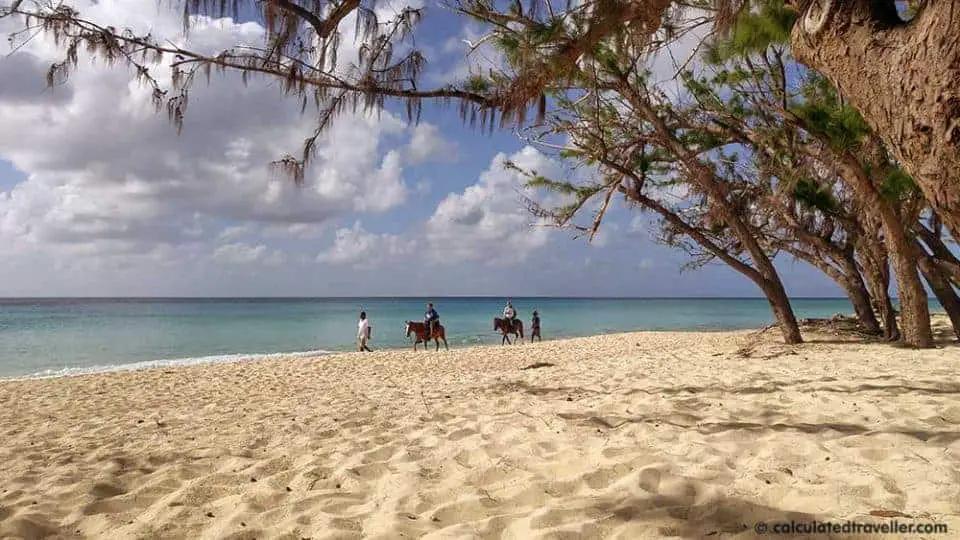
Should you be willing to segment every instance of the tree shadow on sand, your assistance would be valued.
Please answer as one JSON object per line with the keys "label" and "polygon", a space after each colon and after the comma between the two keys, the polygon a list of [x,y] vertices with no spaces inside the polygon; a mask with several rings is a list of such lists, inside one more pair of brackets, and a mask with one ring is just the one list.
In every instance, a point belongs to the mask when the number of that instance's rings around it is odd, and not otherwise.
{"label": "tree shadow on sand", "polygon": [[[833,393],[854,394],[867,392],[891,395],[899,395],[912,393],[928,395],[960,395],[960,383],[949,383],[933,380],[915,380],[905,384],[880,384],[866,383],[848,387],[823,384],[842,382],[832,377],[817,379],[781,381],[771,380],[759,385],[742,386],[738,385],[707,385],[703,386],[687,385],[672,387],[637,387],[626,389],[619,393],[625,396],[638,394],[670,396],[711,394],[722,395],[753,395],[783,392],[792,390],[808,393]],[[493,395],[508,395],[520,392],[539,397],[554,395],[562,396],[575,395],[605,395],[609,393],[576,386],[536,386],[521,380],[500,382],[485,389]],[[899,378],[892,376],[878,376],[874,377],[858,377],[857,381],[889,381]]]}
{"label": "tree shadow on sand", "polygon": [[557,413],[558,418],[575,421],[584,425],[607,429],[617,429],[630,424],[639,424],[668,425],[687,430],[692,430],[705,435],[712,435],[730,431],[769,432],[796,432],[810,434],[833,432],[842,436],[890,434],[904,435],[926,442],[947,445],[960,440],[960,431],[926,430],[905,428],[893,429],[873,429],[859,424],[847,423],[833,423],[778,422],[772,423],[722,421],[709,421],[703,417],[687,413],[682,414],[660,415],[643,415],[628,417],[609,415],[602,416],[588,412],[586,413]]}
{"label": "tree shadow on sand", "polygon": [[[656,469],[648,468],[640,473],[640,487],[649,494],[601,498],[596,505],[597,510],[610,516],[608,520],[615,522],[640,524],[642,528],[650,527],[643,536],[660,537],[675,537],[693,539],[743,537],[756,537],[757,526],[769,533],[774,524],[787,522],[806,523],[814,521],[827,521],[831,518],[808,513],[794,512],[754,503],[741,498],[724,496],[703,497],[701,483],[681,477],[672,477],[670,494],[660,493],[660,485],[665,476]],[[821,534],[799,537],[833,538],[866,538],[866,536]]]}

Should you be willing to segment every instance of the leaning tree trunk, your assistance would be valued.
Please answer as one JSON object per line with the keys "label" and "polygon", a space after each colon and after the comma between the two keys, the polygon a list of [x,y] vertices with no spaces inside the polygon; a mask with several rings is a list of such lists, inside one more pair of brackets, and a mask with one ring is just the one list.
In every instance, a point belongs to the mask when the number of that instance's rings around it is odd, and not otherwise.
{"label": "leaning tree trunk", "polygon": [[863,330],[866,334],[878,335],[882,333],[879,321],[877,319],[872,307],[871,298],[863,279],[858,275],[854,278],[850,278],[841,283],[854,309],[854,311]]}
{"label": "leaning tree trunk", "polygon": [[794,0],[794,4],[809,5],[792,30],[792,52],[798,60],[829,77],[891,150],[900,164],[915,180],[931,204],[951,231],[960,232],[960,38],[960,6],[956,0],[927,0],[914,19],[907,23],[900,22],[893,0]]}
{"label": "leaning tree trunk", "polygon": [[872,296],[876,299],[877,305],[877,309],[883,322],[884,338],[887,341],[898,341],[901,336],[894,306],[889,293],[889,287],[890,281],[888,272],[877,270],[868,273],[867,280],[872,291]]}
{"label": "leaning tree trunk", "polygon": [[[760,279],[753,279],[764,293],[770,305],[785,342],[789,344],[798,344],[803,342],[798,322],[785,288],[777,270],[771,260],[740,216],[730,211],[724,199],[716,204],[724,204],[723,208],[728,211],[724,216],[753,261]],[[716,186],[709,186],[715,190]]]}
{"label": "leaning tree trunk", "polygon": [[824,261],[803,257],[809,263],[823,272],[842,288],[850,301],[863,332],[874,335],[878,335],[883,333],[879,322],[872,306],[871,296],[866,284],[851,254],[850,259],[843,258],[843,272],[832,266]]}
{"label": "leaning tree trunk", "polygon": [[849,249],[844,251],[843,266],[847,274],[841,284],[852,304],[863,331],[869,334],[877,335],[882,333],[880,326],[873,309],[869,291],[855,259],[854,250]]}
{"label": "leaning tree trunk", "polygon": [[930,325],[928,298],[918,273],[918,261],[912,244],[898,221],[891,223],[893,216],[884,217],[884,231],[887,236],[886,243],[896,279],[897,291],[901,314],[902,340],[905,345],[917,348],[930,348],[935,346]]}
{"label": "leaning tree trunk", "polygon": [[942,269],[938,267],[933,257],[922,253],[919,258],[919,264],[922,274],[947,314],[953,328],[955,334],[960,340],[960,298],[954,290]]}
{"label": "leaning tree trunk", "polygon": [[758,283],[763,291],[770,305],[785,342],[789,344],[795,344],[802,343],[802,338],[797,320],[794,313],[788,296],[779,276],[775,275],[770,278],[764,279],[762,283]]}
{"label": "leaning tree trunk", "polygon": [[941,270],[947,274],[948,278],[960,286],[960,260],[955,256],[944,242],[940,235],[937,231],[929,229],[924,224],[918,224],[918,236],[937,262]]}
{"label": "leaning tree trunk", "polygon": [[[774,314],[775,319],[781,330],[784,340],[788,344],[802,343],[802,338],[797,320],[782,282],[770,259],[761,251],[752,253],[757,268],[753,268],[724,250],[699,230],[688,223],[656,201],[645,196],[638,190],[630,190],[621,185],[620,191],[634,202],[657,213],[668,223],[691,238],[724,262],[759,286],[764,293]],[[747,234],[747,244],[755,250],[759,247],[755,238]],[[734,214],[729,214],[733,222],[739,225],[740,230],[745,230],[743,222]]]}
{"label": "leaning tree trunk", "polygon": [[902,341],[905,345],[916,348],[931,348],[935,346],[930,325],[928,299],[919,274],[917,256],[913,238],[908,232],[894,204],[880,193],[867,173],[865,166],[875,167],[874,163],[883,163],[879,156],[881,150],[878,145],[866,140],[863,145],[860,159],[845,154],[838,163],[845,181],[851,184],[860,199],[878,218],[881,223],[885,247],[895,275],[901,315]]}
{"label": "leaning tree trunk", "polygon": [[876,310],[880,315],[883,326],[884,339],[888,341],[897,341],[900,337],[896,314],[889,293],[889,286],[890,282],[888,257],[884,246],[876,237],[868,238],[863,237],[858,247],[861,255],[861,264],[865,281],[873,299],[876,303]]}

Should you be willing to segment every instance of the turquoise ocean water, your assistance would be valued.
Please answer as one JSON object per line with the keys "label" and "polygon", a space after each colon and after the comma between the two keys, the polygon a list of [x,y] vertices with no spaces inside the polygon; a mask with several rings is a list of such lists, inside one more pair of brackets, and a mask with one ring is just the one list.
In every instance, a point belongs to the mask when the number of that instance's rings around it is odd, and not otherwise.
{"label": "turquoise ocean water", "polygon": [[[373,327],[373,349],[411,346],[403,334],[405,320],[422,320],[426,299],[412,298],[270,299],[0,299],[0,378],[61,375],[155,366],[252,359],[279,353],[301,353],[305,355],[354,349],[357,319],[360,308],[367,310]],[[718,330],[762,327],[773,319],[764,299],[598,299],[514,298],[514,305],[527,326],[534,308],[540,311],[544,339],[641,330]],[[492,318],[502,313],[504,298],[433,298],[447,332],[450,347],[501,342],[492,329]],[[792,302],[798,317],[822,317],[853,311],[845,299],[797,299]]]}

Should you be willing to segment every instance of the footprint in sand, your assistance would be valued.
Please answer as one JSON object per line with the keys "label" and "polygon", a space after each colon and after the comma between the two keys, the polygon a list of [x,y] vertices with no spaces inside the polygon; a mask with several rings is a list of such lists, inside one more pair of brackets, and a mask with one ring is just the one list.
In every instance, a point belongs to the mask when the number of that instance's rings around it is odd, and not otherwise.
{"label": "footprint in sand", "polygon": [[99,499],[105,499],[124,494],[126,491],[122,488],[116,485],[108,483],[96,483],[90,491],[90,494]]}
{"label": "footprint in sand", "polygon": [[960,406],[951,406],[945,410],[940,414],[940,418],[944,421],[950,424],[960,424]]}
{"label": "footprint in sand", "polygon": [[432,519],[444,523],[467,523],[480,521],[499,513],[487,506],[491,503],[484,504],[487,499],[481,500],[471,500],[454,503],[440,507],[433,514]]}
{"label": "footprint in sand", "polygon": [[124,502],[108,499],[104,499],[102,500],[98,500],[85,505],[81,509],[81,513],[86,516],[91,516],[101,514],[114,514],[123,512],[129,505]]}
{"label": "footprint in sand", "polygon": [[478,434],[478,431],[468,428],[463,428],[452,432],[447,435],[448,440],[455,442],[459,441],[465,438]]}
{"label": "footprint in sand", "polygon": [[366,481],[376,480],[391,472],[391,468],[381,463],[372,463],[370,464],[362,465],[348,469],[354,475],[361,480]]}
{"label": "footprint in sand", "polygon": [[586,474],[582,477],[588,487],[598,490],[604,489],[618,481],[631,472],[631,468],[627,465],[622,463],[609,467],[602,468]]}
{"label": "footprint in sand", "polygon": [[56,528],[41,516],[37,515],[26,515],[15,518],[8,523],[0,524],[0,537],[6,538],[10,537],[17,538],[46,538],[54,535],[58,532]]}
{"label": "footprint in sand", "polygon": [[393,445],[386,445],[373,450],[364,455],[363,460],[364,463],[379,462],[387,461],[396,454],[396,447]]}
{"label": "footprint in sand", "polygon": [[647,468],[640,472],[639,485],[644,491],[655,494],[659,492],[659,488],[662,476],[662,474],[658,469],[652,468]]}
{"label": "footprint in sand", "polygon": [[860,455],[865,458],[872,461],[885,461],[890,454],[889,450],[882,448],[862,448],[859,452]]}

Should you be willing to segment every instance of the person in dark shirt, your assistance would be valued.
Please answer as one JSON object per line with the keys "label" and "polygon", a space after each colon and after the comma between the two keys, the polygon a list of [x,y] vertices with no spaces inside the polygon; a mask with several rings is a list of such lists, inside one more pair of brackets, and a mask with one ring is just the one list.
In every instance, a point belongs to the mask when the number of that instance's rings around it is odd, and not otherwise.
{"label": "person in dark shirt", "polygon": [[540,341],[542,341],[541,333],[540,318],[538,311],[534,310],[532,314],[532,319],[531,342],[536,337]]}
{"label": "person in dark shirt", "polygon": [[432,303],[427,303],[427,310],[425,314],[424,322],[428,338],[432,335],[434,326],[439,323],[439,316]]}

